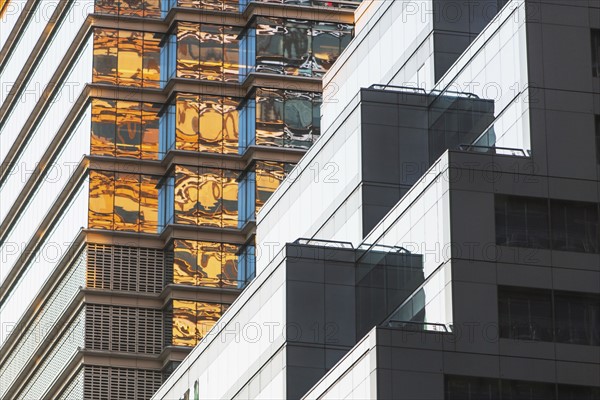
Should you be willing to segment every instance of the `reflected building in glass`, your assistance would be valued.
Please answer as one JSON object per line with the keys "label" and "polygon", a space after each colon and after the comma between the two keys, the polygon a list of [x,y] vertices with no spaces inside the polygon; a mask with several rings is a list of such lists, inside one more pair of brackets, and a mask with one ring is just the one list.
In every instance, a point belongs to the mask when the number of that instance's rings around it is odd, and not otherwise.
{"label": "reflected building in glass", "polygon": [[[600,96],[600,3],[568,0],[405,1],[365,1],[357,8],[354,38],[323,77],[325,87],[335,87],[336,101],[324,101],[321,107],[320,136],[261,207],[256,224],[256,277],[155,394],[154,399],[441,399],[452,400],[477,399],[600,399]],[[316,25],[295,25],[288,33],[312,32],[313,38],[300,48],[313,48],[314,62],[283,61],[272,54],[282,47],[292,56],[300,47],[288,47],[279,21],[256,20],[256,47],[245,45],[256,69],[297,76],[317,74],[323,58],[316,54]],[[258,90],[255,100],[256,115],[277,115],[278,122],[297,111],[297,96]],[[282,143],[269,132],[280,130],[281,122],[264,124],[256,120],[256,140]],[[259,188],[259,163],[254,176]]]}
{"label": "reflected building in glass", "polygon": [[320,135],[320,111],[323,100],[322,79],[351,41],[358,0],[311,1],[169,0],[76,0],[72,1],[0,0],[0,398],[55,399],[148,399],[196,344],[200,343],[229,306],[255,276],[255,238],[257,213]]}

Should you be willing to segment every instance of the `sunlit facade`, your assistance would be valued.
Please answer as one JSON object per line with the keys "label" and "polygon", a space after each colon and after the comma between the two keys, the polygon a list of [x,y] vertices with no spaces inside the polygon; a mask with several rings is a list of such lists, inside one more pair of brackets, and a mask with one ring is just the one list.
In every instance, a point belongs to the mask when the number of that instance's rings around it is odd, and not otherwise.
{"label": "sunlit facade", "polygon": [[62,399],[149,398],[195,344],[199,343],[255,274],[255,226],[258,211],[320,135],[320,110],[323,100],[321,79],[352,39],[356,1],[312,1],[150,0],[140,1],[78,0],[70,1],[0,0],[0,271],[0,398],[58,398]]}
{"label": "sunlit facade", "polygon": [[153,399],[228,399],[545,400],[600,400],[600,72],[600,2],[569,0],[514,0],[452,1],[422,0],[365,1],[357,9],[355,37],[323,78],[325,87],[336,87],[336,101],[322,102],[319,137],[259,210],[256,231],[256,277],[155,394]]}

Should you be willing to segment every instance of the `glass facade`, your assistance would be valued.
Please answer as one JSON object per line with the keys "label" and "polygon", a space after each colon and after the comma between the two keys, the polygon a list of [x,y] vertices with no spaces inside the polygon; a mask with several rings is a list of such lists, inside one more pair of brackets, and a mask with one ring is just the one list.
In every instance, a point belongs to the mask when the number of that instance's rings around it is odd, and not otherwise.
{"label": "glass facade", "polygon": [[180,300],[172,300],[172,310],[167,312],[167,319],[171,314],[172,322],[172,345],[177,346],[194,346],[199,343],[218,320],[227,307],[226,305],[206,302],[200,302]]}
{"label": "glass facade", "polygon": [[513,196],[496,195],[495,199],[496,241],[498,245],[519,247],[538,248],[550,248],[554,250],[590,253],[598,253],[600,244],[598,204],[581,202]]}
{"label": "glass facade", "polygon": [[94,11],[97,14],[103,14],[123,16],[133,17],[154,18],[161,18],[160,2],[166,0],[129,0],[125,1],[113,0],[95,0]]}
{"label": "glass facade", "polygon": [[302,92],[287,90],[258,88],[254,99],[246,104],[245,120],[241,121],[241,135],[243,139],[241,146],[258,145],[308,149],[320,134],[320,108],[322,101],[321,93]]}
{"label": "glass facade", "polygon": [[596,294],[592,294],[544,290],[536,290],[529,288],[500,287],[498,293],[500,337],[517,340],[530,340],[596,346],[600,345],[600,297]]}
{"label": "glass facade", "polygon": [[123,86],[135,87],[160,88],[160,46],[161,38],[155,33],[145,32],[100,28],[95,28],[94,36],[93,82]]}
{"label": "glass facade", "polygon": [[161,183],[160,193],[161,209],[160,223],[162,227],[172,223],[179,224],[220,227],[237,227],[238,215],[238,185],[237,178],[240,172],[215,168],[176,166],[174,172]]}
{"label": "glass facade", "polygon": [[90,171],[89,178],[89,203],[88,228],[97,229],[149,233],[158,233],[158,178],[153,176],[127,173],[119,173],[104,171]]}
{"label": "glass facade", "polygon": [[295,164],[261,161],[256,161],[254,166],[251,170],[244,173],[240,179],[239,188],[239,228],[243,227],[245,223],[256,219],[256,215],[268,199],[293,168]]}
{"label": "glass facade", "polygon": [[243,32],[240,41],[240,64],[243,68],[239,78],[243,81],[248,74],[253,72],[310,77],[322,77],[328,70],[351,40],[353,27],[349,25],[323,22],[264,17],[257,17],[254,25]]}
{"label": "glass facade", "polygon": [[175,240],[173,244],[173,251],[174,255],[172,283],[208,287],[227,287],[234,288],[238,287],[238,252],[240,246],[231,244],[200,241],[180,240]]}
{"label": "glass facade", "polygon": [[162,114],[160,124],[161,130],[160,147],[163,154],[170,150],[183,150],[209,153],[238,154],[239,128],[239,113],[237,109],[239,99],[223,96],[184,94],[177,94],[174,100]]}
{"label": "glass facade", "polygon": [[549,383],[514,380],[498,379],[464,376],[455,376],[445,375],[445,400],[463,400],[467,399],[490,400],[497,400],[501,399],[510,400],[550,400],[554,399],[559,400],[596,400],[600,398],[600,388],[596,387],[568,385]]}
{"label": "glass facade", "polygon": [[128,158],[155,160],[159,158],[158,150],[159,118],[160,104],[146,103],[142,102],[102,99],[92,99],[91,144],[90,154],[95,155]]}
{"label": "glass facade", "polygon": [[164,68],[163,75],[163,83],[172,77],[227,82],[237,82],[239,67],[239,47],[237,37],[239,33],[239,28],[228,26],[179,22],[174,31],[165,41],[161,50],[161,57]]}

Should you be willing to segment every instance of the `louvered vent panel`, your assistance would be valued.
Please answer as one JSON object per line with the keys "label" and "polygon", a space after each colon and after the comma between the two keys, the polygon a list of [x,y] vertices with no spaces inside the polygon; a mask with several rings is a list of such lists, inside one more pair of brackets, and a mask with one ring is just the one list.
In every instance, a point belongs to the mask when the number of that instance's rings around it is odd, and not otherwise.
{"label": "louvered vent panel", "polygon": [[161,310],[104,305],[86,304],[86,319],[88,323],[86,327],[86,348],[90,350],[106,350],[122,352],[149,354],[159,354],[162,350],[164,341],[163,334],[164,329],[163,324],[164,319]]}
{"label": "louvered vent panel", "polygon": [[85,375],[84,392],[86,400],[109,400],[116,399],[139,400],[149,400],[160,386],[161,382],[161,375],[159,371],[129,369],[123,368],[102,367],[94,366],[85,366]]}
{"label": "louvered vent panel", "polygon": [[133,247],[96,244],[88,244],[88,263],[87,286],[91,288],[108,289],[122,291],[134,291],[148,293],[160,293],[164,287],[165,255],[162,250]]}
{"label": "louvered vent panel", "polygon": [[100,350],[109,351],[110,335],[110,306],[104,305],[86,304],[86,331],[85,344],[87,349]]}

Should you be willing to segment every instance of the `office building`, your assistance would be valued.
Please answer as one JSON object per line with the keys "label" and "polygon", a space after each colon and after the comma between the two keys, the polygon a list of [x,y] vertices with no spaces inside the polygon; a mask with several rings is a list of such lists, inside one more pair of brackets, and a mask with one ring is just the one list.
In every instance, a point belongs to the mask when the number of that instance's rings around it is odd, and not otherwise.
{"label": "office building", "polygon": [[325,87],[335,85],[338,101],[323,103],[321,135],[258,213],[256,249],[257,276],[155,395],[154,399],[267,398],[310,399],[600,399],[600,330],[599,143],[600,86],[599,61],[600,3],[586,0],[525,0],[466,2],[423,1],[363,2],[357,10],[355,37],[323,79]]}
{"label": "office building", "polygon": [[321,79],[351,40],[356,1],[134,0],[5,0],[0,2],[0,350],[0,399],[148,399],[219,318],[255,274],[253,254],[256,212],[320,134]]}

